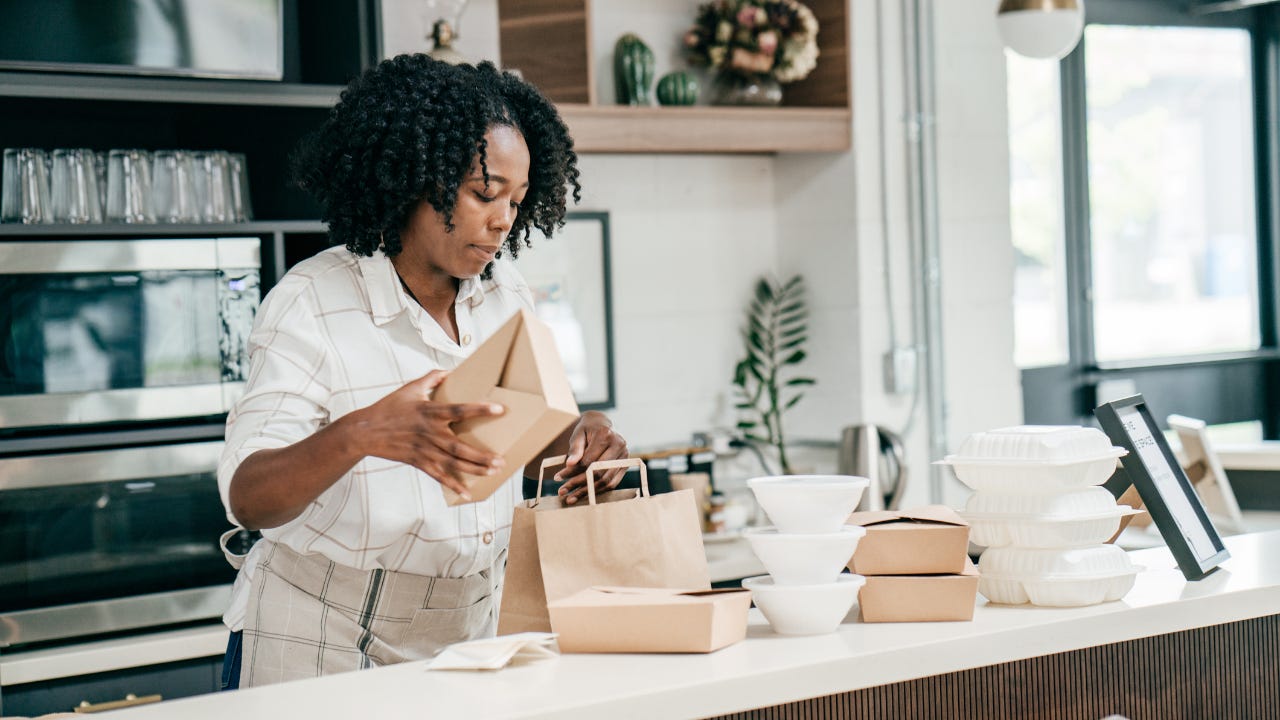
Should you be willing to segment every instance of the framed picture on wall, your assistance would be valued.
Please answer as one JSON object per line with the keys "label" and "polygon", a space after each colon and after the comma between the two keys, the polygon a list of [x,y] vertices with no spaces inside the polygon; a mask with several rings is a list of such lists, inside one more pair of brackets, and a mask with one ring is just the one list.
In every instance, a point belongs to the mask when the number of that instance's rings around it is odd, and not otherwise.
{"label": "framed picture on wall", "polygon": [[551,328],[578,404],[582,410],[611,408],[615,405],[611,292],[609,217],[607,212],[568,212],[564,227],[548,240],[536,234],[532,247],[523,249],[514,264],[533,292],[537,316]]}
{"label": "framed picture on wall", "polygon": [[1122,463],[1183,574],[1189,580],[1200,579],[1228,558],[1229,554],[1198,495],[1176,458],[1147,406],[1141,394],[1100,405],[1093,411],[1111,441],[1129,452],[1122,458]]}

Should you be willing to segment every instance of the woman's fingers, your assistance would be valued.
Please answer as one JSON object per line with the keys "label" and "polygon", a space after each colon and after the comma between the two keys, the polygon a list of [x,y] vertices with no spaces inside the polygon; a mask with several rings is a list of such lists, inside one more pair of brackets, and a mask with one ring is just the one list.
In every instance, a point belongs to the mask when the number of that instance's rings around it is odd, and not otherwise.
{"label": "woman's fingers", "polygon": [[413,392],[417,395],[418,399],[425,401],[429,401],[432,393],[437,386],[440,385],[449,374],[449,372],[444,370],[433,370],[420,378],[409,383],[408,386],[413,388]]}
{"label": "woman's fingers", "polygon": [[[439,468],[442,475],[446,477],[460,478],[465,475],[478,476],[485,476],[492,475],[500,471],[502,467],[502,459],[466,445],[460,442],[449,444],[446,440],[447,447],[436,446],[433,452],[428,453],[434,465]],[[470,459],[465,459],[458,454],[468,452],[482,455],[486,458],[493,458],[479,461]]]}
{"label": "woman's fingers", "polygon": [[466,485],[459,479],[446,476],[442,474],[438,475],[433,473],[429,473],[436,479],[439,484],[451,490],[461,497],[465,501],[470,502],[472,498]]}
{"label": "woman's fingers", "polygon": [[431,421],[443,421],[449,424],[475,418],[501,416],[505,411],[504,406],[494,403],[470,403],[448,404],[426,402],[422,405],[422,413]]}
{"label": "woman's fingers", "polygon": [[[573,486],[567,481],[562,491],[565,503],[571,505],[581,502],[587,497],[586,476],[585,472],[572,480]],[[603,492],[616,487],[629,468],[613,468],[605,471],[595,476],[595,488],[597,492]],[[610,445],[594,462],[622,459],[628,457],[626,445]]]}
{"label": "woman's fingers", "polygon": [[462,481],[463,476],[489,476],[502,471],[504,462],[500,455],[467,443],[455,434],[450,426],[454,423],[475,418],[492,417],[504,414],[505,408],[498,404],[488,403],[441,404],[426,402],[421,409],[427,425],[420,430],[420,437],[427,442],[419,444],[422,456],[415,464],[447,487],[463,495],[466,489]]}

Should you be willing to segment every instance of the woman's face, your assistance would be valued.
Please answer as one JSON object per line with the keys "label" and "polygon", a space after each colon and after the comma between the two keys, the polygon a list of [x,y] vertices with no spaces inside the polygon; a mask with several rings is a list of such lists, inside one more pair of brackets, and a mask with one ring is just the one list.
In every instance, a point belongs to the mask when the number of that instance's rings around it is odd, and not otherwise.
{"label": "woman's face", "polygon": [[518,131],[508,126],[492,126],[486,134],[486,161],[489,177],[487,186],[477,156],[459,188],[452,219],[455,227],[452,233],[446,229],[443,216],[426,201],[422,201],[410,217],[402,236],[405,259],[415,263],[425,263],[428,270],[461,279],[478,275],[493,260],[508,236],[529,186],[530,157],[526,142]]}

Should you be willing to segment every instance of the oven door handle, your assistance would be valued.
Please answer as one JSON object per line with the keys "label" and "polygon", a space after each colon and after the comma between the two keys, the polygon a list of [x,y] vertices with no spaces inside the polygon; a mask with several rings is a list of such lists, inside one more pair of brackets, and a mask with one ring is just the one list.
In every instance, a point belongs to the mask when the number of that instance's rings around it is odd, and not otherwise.
{"label": "oven door handle", "polygon": [[0,459],[0,490],[43,488],[81,484],[88,482],[143,481],[147,479],[212,473],[216,471],[224,442],[218,441],[154,446]]}
{"label": "oven door handle", "polygon": [[74,708],[74,712],[80,714],[96,713],[161,702],[163,698],[161,694],[154,694],[139,696],[133,693],[127,693],[124,699],[99,703],[91,703],[85,700]]}
{"label": "oven door handle", "polygon": [[24,274],[120,273],[162,270],[204,270],[261,268],[260,239],[256,237],[234,237],[230,238],[195,239],[96,240],[62,241],[0,241],[0,267],[5,275]]}

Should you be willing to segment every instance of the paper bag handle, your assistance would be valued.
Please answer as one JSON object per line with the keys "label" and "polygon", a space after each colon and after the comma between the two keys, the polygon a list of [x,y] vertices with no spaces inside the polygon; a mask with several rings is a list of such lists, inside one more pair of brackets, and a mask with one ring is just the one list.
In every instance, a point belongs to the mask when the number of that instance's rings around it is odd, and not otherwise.
{"label": "paper bag handle", "polygon": [[540,465],[538,476],[537,491],[534,498],[535,504],[541,499],[544,475],[546,470],[550,467],[566,464],[567,455],[560,455],[544,458]]}
{"label": "paper bag handle", "polygon": [[635,457],[613,460],[599,461],[589,464],[587,471],[587,487],[589,502],[592,505],[596,504],[596,498],[594,486],[594,475],[596,471],[607,470],[617,468],[623,468],[640,467],[641,486],[640,497],[646,497],[650,495],[647,480],[647,468],[642,458]]}

